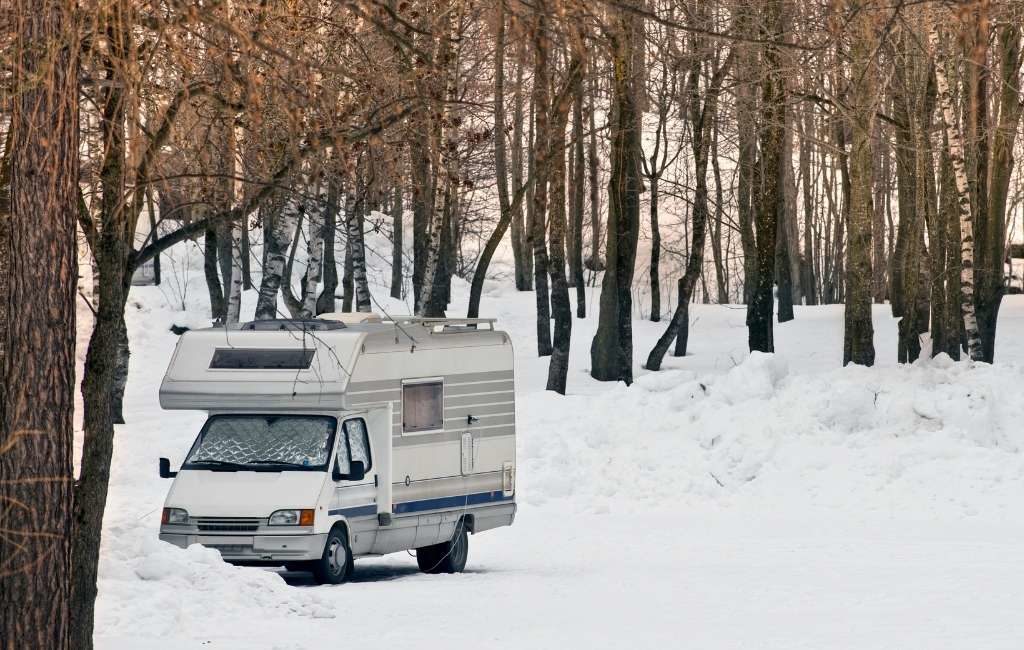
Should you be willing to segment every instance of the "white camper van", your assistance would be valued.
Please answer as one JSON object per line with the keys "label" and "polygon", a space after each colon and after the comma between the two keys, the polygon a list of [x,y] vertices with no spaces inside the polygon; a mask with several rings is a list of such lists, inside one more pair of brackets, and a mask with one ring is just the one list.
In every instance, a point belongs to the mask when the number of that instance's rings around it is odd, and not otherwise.
{"label": "white camper van", "polygon": [[426,572],[457,572],[465,568],[468,534],[512,524],[515,513],[515,420],[512,346],[508,334],[495,330],[493,319],[398,318],[386,321],[374,316],[345,314],[307,321],[262,321],[186,332],[180,339],[159,391],[162,408],[204,410],[210,414],[178,471],[172,473],[168,459],[160,458],[160,476],[174,479],[163,508],[159,538],[183,547],[198,543],[219,550],[225,560],[238,564],[283,565],[293,570],[310,570],[321,583],[341,583],[351,574],[354,558],[415,549],[419,567]]}

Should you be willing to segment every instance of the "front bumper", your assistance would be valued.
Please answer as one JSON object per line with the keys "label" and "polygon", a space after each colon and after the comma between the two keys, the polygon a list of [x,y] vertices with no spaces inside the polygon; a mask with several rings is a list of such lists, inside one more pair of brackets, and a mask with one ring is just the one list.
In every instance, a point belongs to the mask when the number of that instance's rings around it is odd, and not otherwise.
{"label": "front bumper", "polygon": [[259,535],[213,535],[161,532],[159,536],[161,540],[183,548],[197,544],[218,550],[227,562],[268,562],[275,561],[288,562],[320,559],[322,556],[327,534]]}

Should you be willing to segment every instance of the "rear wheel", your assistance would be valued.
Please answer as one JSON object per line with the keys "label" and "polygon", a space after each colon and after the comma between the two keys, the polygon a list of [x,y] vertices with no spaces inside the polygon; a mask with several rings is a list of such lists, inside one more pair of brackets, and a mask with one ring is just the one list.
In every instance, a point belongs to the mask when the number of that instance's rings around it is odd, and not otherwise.
{"label": "rear wheel", "polygon": [[450,573],[462,572],[466,565],[468,557],[468,533],[463,522],[460,520],[453,537],[450,541],[417,549],[417,563],[421,571],[431,574]]}
{"label": "rear wheel", "polygon": [[328,535],[321,559],[313,561],[309,568],[317,582],[321,584],[339,584],[344,582],[352,575],[353,559],[344,530],[335,527]]}

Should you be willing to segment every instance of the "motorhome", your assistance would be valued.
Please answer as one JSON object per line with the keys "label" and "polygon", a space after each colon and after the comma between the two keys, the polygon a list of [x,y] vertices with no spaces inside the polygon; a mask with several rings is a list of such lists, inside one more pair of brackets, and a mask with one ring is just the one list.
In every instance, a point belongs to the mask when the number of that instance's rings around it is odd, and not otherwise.
{"label": "motorhome", "polygon": [[515,406],[512,344],[508,335],[496,329],[494,319],[381,318],[373,315],[330,314],[315,320],[271,320],[189,331],[181,336],[160,388],[160,404],[165,409],[203,410],[209,415],[177,472],[166,457],[159,460],[160,476],[173,479],[162,514],[159,539],[184,547],[197,544],[217,549],[226,561],[239,564],[284,566],[291,570],[308,570],[322,583],[341,583],[351,575],[354,559],[414,549],[419,567],[426,572],[460,572],[466,565],[469,535],[513,523],[515,512]]}

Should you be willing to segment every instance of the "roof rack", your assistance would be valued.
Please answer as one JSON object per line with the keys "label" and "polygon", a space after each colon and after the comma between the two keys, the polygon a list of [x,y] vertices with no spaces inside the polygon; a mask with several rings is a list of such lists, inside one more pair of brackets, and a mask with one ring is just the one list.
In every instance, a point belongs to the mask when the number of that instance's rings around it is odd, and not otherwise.
{"label": "roof rack", "polygon": [[331,321],[311,319],[267,319],[247,322],[240,325],[239,329],[246,331],[319,331],[343,329],[347,326],[339,321]]}
{"label": "roof rack", "polygon": [[488,325],[490,330],[495,330],[496,318],[458,318],[436,317],[393,316],[390,320],[399,325],[421,325],[427,327],[462,328],[476,330],[481,325]]}

